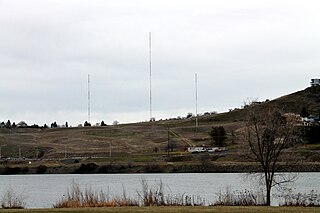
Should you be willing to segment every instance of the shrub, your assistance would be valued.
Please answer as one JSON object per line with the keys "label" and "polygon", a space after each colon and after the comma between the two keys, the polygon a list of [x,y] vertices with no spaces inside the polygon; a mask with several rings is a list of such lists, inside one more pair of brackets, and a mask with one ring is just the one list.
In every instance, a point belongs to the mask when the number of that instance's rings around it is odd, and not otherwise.
{"label": "shrub", "polygon": [[217,198],[213,205],[216,206],[252,206],[265,205],[265,201],[263,191],[254,192],[246,189],[244,191],[240,191],[236,190],[237,191],[231,191],[230,187],[228,187],[227,186],[225,194],[221,192],[217,193]]}
{"label": "shrub", "polygon": [[44,174],[48,168],[47,166],[43,165],[39,165],[37,168],[37,172],[36,170],[37,174]]}
{"label": "shrub", "polygon": [[161,167],[161,165],[150,163],[148,163],[145,168],[145,172],[148,173],[159,173],[163,172],[164,169],[165,168]]}
{"label": "shrub", "polygon": [[320,193],[319,195],[316,191],[312,190],[308,193],[303,193],[305,194],[299,193],[294,193],[290,190],[289,192],[285,194],[279,195],[279,197],[283,199],[283,203],[280,203],[281,206],[295,206],[314,207],[320,207]]}
{"label": "shrub", "polygon": [[10,186],[5,192],[3,196],[2,195],[1,203],[1,207],[4,209],[21,209],[25,208],[25,204],[26,205],[24,201],[26,198],[25,196],[21,194],[17,194]]}
{"label": "shrub", "polygon": [[100,166],[98,169],[98,173],[111,173],[118,172],[122,169],[125,169],[125,167],[120,165],[115,164],[112,160],[109,164]]}
{"label": "shrub", "polygon": [[8,175],[15,174],[19,174],[21,172],[21,168],[17,167],[10,167],[6,166],[4,170],[3,174]]}
{"label": "shrub", "polygon": [[79,168],[74,171],[73,173],[78,174],[82,174],[91,173],[95,171],[98,167],[95,163],[89,163],[87,164],[81,164]]}

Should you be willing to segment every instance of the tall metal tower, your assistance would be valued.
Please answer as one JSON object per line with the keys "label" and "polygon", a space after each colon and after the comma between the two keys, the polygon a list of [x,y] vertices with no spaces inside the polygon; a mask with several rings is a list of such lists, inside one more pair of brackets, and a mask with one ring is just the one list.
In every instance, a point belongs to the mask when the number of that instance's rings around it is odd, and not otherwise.
{"label": "tall metal tower", "polygon": [[149,96],[150,100],[148,101],[150,101],[149,105],[150,103],[150,122],[152,119],[152,63],[151,59],[152,61],[151,48],[151,32],[149,32],[149,71],[150,83],[149,81],[150,85],[149,84],[150,88],[150,92]]}
{"label": "tall metal tower", "polygon": [[91,111],[90,100],[90,74],[88,74],[88,122],[91,123],[90,118],[91,114],[90,109]]}
{"label": "tall metal tower", "polygon": [[196,72],[195,74],[195,105],[196,115],[195,113],[196,119],[195,118],[196,123],[196,130],[198,126],[198,77]]}

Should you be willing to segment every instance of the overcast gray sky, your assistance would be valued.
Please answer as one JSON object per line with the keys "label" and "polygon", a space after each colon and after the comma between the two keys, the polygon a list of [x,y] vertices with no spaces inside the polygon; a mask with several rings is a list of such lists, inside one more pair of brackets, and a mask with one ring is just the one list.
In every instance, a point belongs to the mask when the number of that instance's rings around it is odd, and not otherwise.
{"label": "overcast gray sky", "polygon": [[68,121],[72,126],[87,121],[87,74],[91,75],[91,123],[105,121],[108,125],[117,119],[120,123],[146,121],[149,117],[149,76],[148,33],[152,32],[153,103],[154,115],[157,119],[171,117],[184,116],[189,112],[195,112],[195,88],[194,75],[198,72],[198,112],[226,111],[230,108],[240,107],[247,98],[271,99],[309,87],[310,78],[319,77],[320,63],[320,1],[314,0],[270,0],[266,1],[248,0],[185,0],[181,1],[171,0],[151,1],[147,0],[0,0],[0,68],[1,72],[0,85],[0,121],[25,121],[29,124],[49,124],[56,120],[60,125]]}

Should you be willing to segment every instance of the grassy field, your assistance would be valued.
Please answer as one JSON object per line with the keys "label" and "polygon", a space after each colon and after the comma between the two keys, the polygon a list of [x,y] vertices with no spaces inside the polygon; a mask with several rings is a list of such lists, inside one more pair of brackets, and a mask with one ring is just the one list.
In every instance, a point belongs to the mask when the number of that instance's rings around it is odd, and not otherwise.
{"label": "grassy field", "polygon": [[133,213],[137,212],[138,213],[146,212],[151,213],[196,213],[204,212],[221,213],[288,213],[313,213],[320,212],[320,208],[314,207],[120,207],[116,208],[92,208],[70,209],[38,209],[16,210],[0,210],[4,213],[18,212],[25,213],[29,213],[33,212],[38,213],[44,212],[61,213],[91,212],[96,213],[105,212],[126,213],[130,212]]}

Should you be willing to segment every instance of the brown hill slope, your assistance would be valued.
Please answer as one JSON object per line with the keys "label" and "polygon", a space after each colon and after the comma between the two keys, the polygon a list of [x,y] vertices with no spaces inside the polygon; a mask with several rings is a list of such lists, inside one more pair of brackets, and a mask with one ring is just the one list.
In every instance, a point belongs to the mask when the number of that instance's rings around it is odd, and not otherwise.
{"label": "brown hill slope", "polygon": [[[285,95],[270,101],[262,102],[256,104],[252,107],[257,107],[261,111],[266,111],[274,107],[278,107],[286,113],[294,113],[299,114],[304,106],[309,113],[315,115],[320,113],[320,87],[309,87],[305,89],[291,94]],[[230,112],[225,113],[221,113],[214,115],[203,116],[199,118],[201,122],[202,121],[209,122],[209,121],[216,122],[229,122],[242,121],[245,117],[247,112],[247,108],[243,109],[237,109]]]}
{"label": "brown hill slope", "polygon": [[[108,157],[110,153],[110,144],[113,157],[126,160],[130,156],[137,161],[150,160],[150,161],[161,160],[161,156],[164,155],[168,145],[168,136],[173,150],[182,152],[186,146],[195,145],[210,145],[210,138],[208,134],[212,126],[223,125],[227,131],[229,135],[227,143],[231,144],[231,132],[236,132],[242,125],[241,121],[244,119],[247,109],[240,109],[226,113],[222,113],[214,115],[208,115],[199,117],[199,126],[196,131],[194,119],[166,120],[151,123],[147,122],[143,123],[135,123],[122,125],[102,127],[68,128],[44,129],[0,129],[0,145],[7,144],[2,149],[2,156],[14,158],[19,157],[19,146],[21,150],[22,157],[35,158],[37,154],[42,158],[64,158],[65,154],[69,157]],[[283,96],[271,101],[261,103],[255,106],[262,110],[266,110],[271,107],[278,106],[282,108],[286,112],[300,113],[303,106],[312,114],[320,113],[320,87],[314,87]]]}
{"label": "brown hill slope", "polygon": [[287,95],[281,97],[273,100],[267,103],[266,102],[266,106],[278,106],[284,109],[285,112],[290,112],[299,114],[304,106],[310,114],[316,114],[320,113],[320,87],[309,87],[304,90],[300,91]]}

